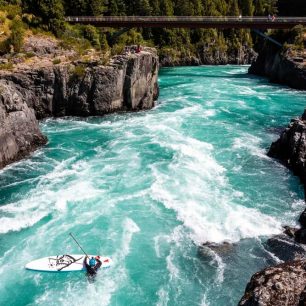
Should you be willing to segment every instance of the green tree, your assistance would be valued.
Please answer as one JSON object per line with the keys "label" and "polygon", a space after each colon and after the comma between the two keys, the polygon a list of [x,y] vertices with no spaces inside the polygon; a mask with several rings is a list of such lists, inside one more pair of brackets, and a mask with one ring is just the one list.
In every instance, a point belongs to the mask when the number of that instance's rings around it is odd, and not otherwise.
{"label": "green tree", "polygon": [[126,6],[123,0],[110,0],[108,3],[108,10],[107,10],[109,15],[117,16],[124,15],[125,15],[126,10]]}
{"label": "green tree", "polygon": [[255,15],[260,16],[265,15],[265,10],[264,1],[262,0],[255,0]]}
{"label": "green tree", "polygon": [[254,15],[255,7],[253,3],[253,0],[242,0],[241,3],[241,7],[242,15],[247,16],[252,16]]}
{"label": "green tree", "polygon": [[160,0],[160,14],[162,15],[169,16],[173,16],[174,12],[174,6],[172,1],[170,0]]}
{"label": "green tree", "polygon": [[98,31],[96,27],[89,25],[85,25],[87,26],[83,26],[82,30],[84,38],[88,40],[91,44],[93,47],[100,48],[100,39]]}
{"label": "green tree", "polygon": [[61,0],[27,0],[24,7],[25,11],[41,17],[43,23],[47,26],[48,30],[55,32],[56,34],[60,34],[63,29],[64,25],[64,9],[63,4]]}
{"label": "green tree", "polygon": [[228,4],[228,15],[231,16],[239,16],[240,12],[238,4],[238,1],[236,0],[230,0]]}

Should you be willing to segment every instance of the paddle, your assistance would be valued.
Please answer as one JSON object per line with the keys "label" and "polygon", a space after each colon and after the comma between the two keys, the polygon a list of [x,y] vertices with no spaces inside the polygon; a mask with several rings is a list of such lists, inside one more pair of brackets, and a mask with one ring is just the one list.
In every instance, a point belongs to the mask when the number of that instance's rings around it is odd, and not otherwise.
{"label": "paddle", "polygon": [[69,234],[77,244],[86,256],[88,257],[88,255],[87,254],[81,246],[73,235],[74,234],[70,233]]}

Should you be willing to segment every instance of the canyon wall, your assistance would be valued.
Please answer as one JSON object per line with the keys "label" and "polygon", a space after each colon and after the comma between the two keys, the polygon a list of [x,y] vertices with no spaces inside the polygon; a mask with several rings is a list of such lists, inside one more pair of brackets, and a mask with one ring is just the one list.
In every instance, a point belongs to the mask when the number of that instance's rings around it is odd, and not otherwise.
{"label": "canyon wall", "polygon": [[11,71],[2,71],[0,77],[0,169],[12,162],[21,159],[40,146],[46,143],[47,139],[39,130],[38,120],[48,117],[73,116],[96,116],[118,111],[134,111],[152,108],[158,96],[158,58],[154,49],[146,48],[142,52],[128,55],[118,55],[112,58],[107,66],[101,65],[99,61],[94,60],[83,62],[79,60],[56,64],[48,61],[42,66],[38,64],[33,66],[25,64],[20,65]]}

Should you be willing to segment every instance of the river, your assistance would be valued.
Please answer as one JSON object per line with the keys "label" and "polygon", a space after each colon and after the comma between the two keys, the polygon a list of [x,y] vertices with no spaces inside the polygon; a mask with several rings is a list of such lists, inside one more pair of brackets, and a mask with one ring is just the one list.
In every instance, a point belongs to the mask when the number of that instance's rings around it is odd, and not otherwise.
{"label": "river", "polygon": [[[155,108],[148,111],[107,115],[101,118],[72,118],[50,119],[41,122],[42,131],[49,138],[49,143],[29,158],[8,167],[0,172],[0,305],[204,305],[208,306],[236,305],[243,293],[247,282],[253,273],[269,265],[276,264],[280,260],[265,245],[270,235],[281,233],[283,225],[296,225],[298,216],[303,209],[303,189],[298,180],[282,165],[266,156],[267,148],[292,117],[302,114],[305,104],[305,93],[268,83],[267,79],[248,75],[246,66],[204,66],[161,69],[159,78],[160,96]],[[69,236],[72,231],[88,253],[96,253],[111,256],[114,262],[112,268],[100,272],[95,283],[88,283],[83,272],[50,274],[27,271],[23,266],[29,261],[50,255],[81,252]],[[204,242],[229,243],[218,251],[199,247]]]}

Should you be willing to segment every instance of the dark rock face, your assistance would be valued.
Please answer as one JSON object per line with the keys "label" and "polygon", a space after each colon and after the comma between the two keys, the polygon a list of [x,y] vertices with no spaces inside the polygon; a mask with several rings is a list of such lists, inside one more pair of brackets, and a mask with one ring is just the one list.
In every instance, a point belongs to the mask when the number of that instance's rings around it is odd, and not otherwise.
{"label": "dark rock face", "polygon": [[290,262],[271,267],[268,268],[260,272],[254,274],[251,279],[246,288],[245,293],[238,305],[241,306],[278,306],[282,305],[291,306],[296,306],[305,305],[306,281],[306,260],[297,260],[299,261]]}
{"label": "dark rock face", "polygon": [[57,65],[50,64],[40,68],[34,69],[25,65],[12,72],[2,72],[0,78],[0,169],[6,165],[25,156],[46,142],[46,138],[40,133],[37,119],[53,116],[60,116],[75,115],[79,116],[102,115],[116,111],[133,111],[152,108],[158,96],[158,58],[154,49],[147,48],[143,52],[136,54],[114,56],[109,66],[103,66],[96,62],[70,62]]}
{"label": "dark rock face", "polygon": [[218,65],[235,64],[242,65],[246,64],[250,64],[255,61],[257,57],[257,53],[251,48],[245,46],[240,49],[241,50],[229,51],[223,51],[215,50],[213,51],[209,48],[204,48],[201,50],[199,50],[199,56],[201,60],[201,63],[205,65]]}
{"label": "dark rock face", "polygon": [[38,122],[35,116],[34,110],[28,107],[23,98],[19,93],[10,92],[10,87],[2,81],[0,87],[1,92],[0,101],[0,169],[12,162],[20,159],[48,141],[41,133],[38,126]]}
{"label": "dark rock face", "polygon": [[211,65],[242,64],[249,64],[255,61],[257,57],[257,54],[252,48],[244,47],[240,49],[242,50],[229,52],[223,51],[214,50],[210,47],[203,47],[197,51],[197,56],[192,56],[175,59],[170,56],[162,56],[160,60],[160,65],[163,67],[186,66]]}
{"label": "dark rock face", "polygon": [[288,237],[287,235],[281,234],[282,235],[277,235],[267,240],[265,244],[265,248],[279,258],[280,260],[285,261],[291,261],[299,259],[305,259],[305,255],[306,247],[303,245],[295,242],[294,237]]}
{"label": "dark rock face", "polygon": [[283,162],[287,166],[292,169],[295,174],[299,176],[305,185],[306,179],[306,120],[305,122],[306,115],[305,111],[301,119],[297,118],[292,120],[287,128],[281,133],[280,137],[277,141],[273,142],[268,152],[268,156],[276,158]]}
{"label": "dark rock face", "polygon": [[283,84],[285,84],[293,88],[306,90],[306,66],[302,63],[294,61],[290,54],[290,49],[286,52],[282,52],[279,47],[275,46],[268,42],[261,51],[258,56],[256,60],[249,69],[249,73],[258,75],[267,76],[270,80],[272,82]]}

